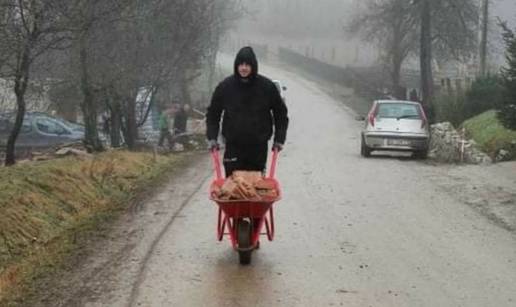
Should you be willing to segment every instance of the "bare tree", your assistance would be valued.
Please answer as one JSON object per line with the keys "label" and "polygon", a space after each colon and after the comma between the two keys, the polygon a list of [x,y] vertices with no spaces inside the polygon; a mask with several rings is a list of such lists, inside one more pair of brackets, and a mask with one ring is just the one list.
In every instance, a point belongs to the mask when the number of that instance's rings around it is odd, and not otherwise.
{"label": "bare tree", "polygon": [[13,81],[13,89],[15,93],[17,110],[13,128],[7,142],[5,165],[15,165],[15,144],[21,128],[26,109],[25,96],[30,79],[31,68],[36,60],[51,49],[60,47],[65,40],[60,16],[55,7],[61,5],[61,1],[21,0],[0,0],[1,22],[0,27],[0,39],[2,43],[0,50],[0,73],[2,77]]}
{"label": "bare tree", "polygon": [[388,67],[391,78],[391,87],[394,94],[400,98],[404,96],[400,90],[401,71],[403,63],[408,56],[416,50],[416,46],[417,34],[414,30],[416,26],[416,21],[410,10],[412,10],[410,3],[405,0],[390,0],[381,2],[377,1],[370,1],[365,4],[365,10],[357,15],[346,27],[349,33],[360,35],[364,41],[374,43],[378,47],[382,60]]}
{"label": "bare tree", "polygon": [[424,106],[431,112],[434,98],[434,84],[432,68],[432,62],[434,53],[441,59],[453,59],[465,61],[476,54],[476,46],[478,41],[475,30],[478,24],[478,7],[475,0],[412,0],[415,10],[415,15],[420,17],[420,55],[422,98]]}
{"label": "bare tree", "polygon": [[[114,111],[120,103],[122,109],[123,129],[126,142],[130,148],[134,147],[138,132],[137,127],[143,123],[151,106],[147,106],[147,110],[141,110],[137,112],[145,115],[138,123],[135,115],[136,98],[143,88],[154,96],[158,91],[170,93],[176,91],[182,98],[183,102],[190,103],[190,90],[189,86],[200,74],[205,68],[203,64],[213,56],[218,48],[218,42],[230,19],[226,16],[232,12],[232,2],[216,0],[194,0],[190,1],[178,1],[165,3],[160,1],[142,2],[138,5],[135,13],[131,15],[138,21],[129,23],[122,20],[106,42],[107,50],[117,49],[123,46],[122,50],[117,50],[117,59],[111,59],[102,65],[110,69],[104,74],[107,84],[112,84],[113,93],[117,98],[107,100],[115,104],[109,109]],[[123,73],[118,71],[116,67],[123,67]],[[119,116],[112,113],[112,118]],[[122,103],[116,102],[121,98]],[[109,44],[114,41],[118,43]],[[118,121],[113,120],[113,124]]]}
{"label": "bare tree", "polygon": [[99,138],[97,116],[98,118],[98,97],[104,88],[102,83],[98,80],[98,66],[96,65],[108,50],[104,50],[99,43],[100,38],[105,36],[103,34],[119,21],[133,16],[126,16],[124,15],[135,2],[131,0],[70,0],[70,4],[66,13],[68,24],[73,35],[73,44],[71,56],[72,56],[74,65],[73,76],[80,88],[83,96],[81,106],[85,127],[85,143],[92,151],[99,151],[104,148]]}
{"label": "bare tree", "polygon": [[380,50],[385,62],[390,66],[393,88],[393,92],[396,93],[400,82],[400,73],[403,62],[410,54],[419,55],[420,61],[421,85],[423,103],[430,112],[434,94],[434,84],[432,66],[434,55],[442,62],[452,59],[464,61],[475,54],[475,46],[477,42],[475,31],[478,20],[478,12],[475,0],[392,0],[380,1],[370,0],[365,5],[366,9],[363,13],[354,19],[348,27],[349,32],[360,34],[364,40],[371,41],[377,45]]}
{"label": "bare tree", "polygon": [[482,4],[481,8],[482,12],[481,16],[480,33],[479,55],[480,61],[479,76],[485,76],[487,72],[487,64],[488,42],[489,8],[489,0],[482,0]]}
{"label": "bare tree", "polygon": [[[237,0],[169,0],[35,0],[30,1],[14,0],[0,0],[6,2],[5,9],[11,8],[6,4],[49,3],[59,1],[48,16],[60,20],[58,38],[67,40],[69,49],[51,54],[64,64],[48,73],[56,75],[69,88],[78,90],[85,129],[85,144],[93,151],[103,150],[98,131],[98,116],[101,111],[108,110],[110,115],[112,145],[120,145],[121,130],[128,148],[134,148],[138,137],[138,127],[149,113],[150,106],[145,110],[136,102],[143,91],[153,97],[157,92],[173,92],[180,95],[185,102],[189,102],[190,85],[206,68],[206,63],[212,61],[208,66],[213,66],[218,47],[218,41],[234,16]],[[33,21],[34,28],[19,26],[20,30],[26,30],[26,46],[33,46],[36,38],[41,38],[39,23]],[[13,39],[17,37],[14,32],[3,31],[5,37]],[[0,52],[0,63],[4,63],[6,52]],[[37,22],[40,14],[31,12]],[[138,114],[145,114],[143,119]],[[12,14],[17,15],[14,8]]]}
{"label": "bare tree", "polygon": [[421,22],[420,29],[420,62],[421,84],[421,93],[423,106],[429,111],[432,112],[431,106],[433,101],[434,91],[434,83],[432,67],[432,13],[431,8],[432,4],[430,0],[421,0],[420,11],[420,18]]}

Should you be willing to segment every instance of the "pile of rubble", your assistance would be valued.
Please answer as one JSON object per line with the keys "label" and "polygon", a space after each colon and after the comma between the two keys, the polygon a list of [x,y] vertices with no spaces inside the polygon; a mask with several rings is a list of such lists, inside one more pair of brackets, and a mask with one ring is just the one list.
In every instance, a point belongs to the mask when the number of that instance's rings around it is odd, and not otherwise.
{"label": "pile of rubble", "polygon": [[429,157],[440,162],[451,163],[485,164],[492,163],[492,159],[486,154],[480,150],[474,140],[470,140],[466,139],[463,132],[459,133],[450,122],[443,122],[431,126],[431,137]]}
{"label": "pile of rubble", "polygon": [[57,147],[47,149],[43,151],[31,151],[26,159],[19,162],[28,161],[43,161],[50,160],[62,157],[71,155],[83,158],[90,158],[94,156],[89,153],[87,149],[82,142],[75,142],[61,145]]}

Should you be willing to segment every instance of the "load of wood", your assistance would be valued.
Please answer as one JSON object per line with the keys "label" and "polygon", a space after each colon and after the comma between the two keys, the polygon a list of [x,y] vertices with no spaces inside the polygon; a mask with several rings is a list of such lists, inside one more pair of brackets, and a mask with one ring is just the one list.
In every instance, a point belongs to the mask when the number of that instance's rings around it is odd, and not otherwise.
{"label": "load of wood", "polygon": [[278,196],[278,192],[276,189],[276,185],[274,181],[263,177],[261,172],[255,171],[235,171],[230,177],[226,179],[224,183],[216,192],[216,197],[221,200],[237,200],[260,201],[268,201],[276,199]]}

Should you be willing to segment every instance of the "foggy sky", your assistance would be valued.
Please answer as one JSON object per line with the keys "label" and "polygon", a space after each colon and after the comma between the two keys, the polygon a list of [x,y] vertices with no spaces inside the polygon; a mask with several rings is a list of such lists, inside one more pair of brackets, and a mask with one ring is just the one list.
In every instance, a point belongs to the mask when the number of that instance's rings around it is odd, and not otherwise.
{"label": "foggy sky", "polygon": [[514,0],[492,0],[493,8],[492,12],[495,17],[497,16],[504,20],[508,21],[509,23],[513,28],[516,27],[516,1]]}
{"label": "foggy sky", "polygon": [[[338,54],[334,64],[346,65],[352,63],[364,64],[375,60],[378,51],[367,47],[357,38],[350,38],[344,28],[359,7],[363,4],[363,0],[242,0],[248,10],[235,29],[235,36],[240,39],[280,46],[287,46],[302,53],[311,48],[315,49],[315,56],[326,61],[335,48]],[[516,0],[491,0],[491,31],[492,57],[494,61],[499,63],[503,62],[502,54],[504,49],[501,43],[501,32],[497,24],[497,17],[508,22],[511,27],[516,28]]]}
{"label": "foggy sky", "polygon": [[[299,33],[308,34],[313,31],[316,35],[333,36],[337,36],[344,26],[362,2],[361,0],[262,0],[258,1],[254,0],[244,0],[243,2],[248,11],[239,26],[251,31],[259,30],[268,32],[274,30],[273,34],[286,35],[290,35]],[[491,17],[495,23],[497,18],[508,21],[511,26],[516,27],[516,0],[491,0],[492,5],[491,10]]]}

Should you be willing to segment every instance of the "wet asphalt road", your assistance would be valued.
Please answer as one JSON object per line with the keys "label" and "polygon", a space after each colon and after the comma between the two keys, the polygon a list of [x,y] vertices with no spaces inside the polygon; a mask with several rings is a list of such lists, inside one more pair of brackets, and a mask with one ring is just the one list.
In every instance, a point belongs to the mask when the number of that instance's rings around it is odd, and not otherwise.
{"label": "wet asphalt road", "polygon": [[262,240],[261,250],[254,252],[251,266],[241,266],[228,241],[217,242],[215,236],[217,207],[206,199],[210,180],[208,155],[182,178],[190,183],[172,182],[167,190],[144,206],[137,219],[144,229],[133,235],[139,236],[121,257],[115,272],[94,275],[87,283],[93,288],[83,293],[96,293],[74,302],[86,306],[516,306],[516,237],[437,188],[422,172],[428,167],[417,161],[387,157],[362,158],[359,154],[359,133],[361,125],[342,104],[325,94],[314,84],[288,72],[273,69],[261,65],[264,75],[283,80],[288,87],[287,98],[291,121],[286,148],[281,154],[278,169],[278,177],[282,185],[284,197],[276,206],[276,239],[271,243]]}
{"label": "wet asphalt road", "polygon": [[216,208],[206,200],[209,179],[181,211],[182,218],[175,221],[157,244],[134,296],[133,305],[152,306],[469,306],[516,306],[516,240],[514,235],[490,223],[468,207],[453,200],[451,196],[436,192],[435,187],[419,173],[421,162],[389,157],[363,158],[359,156],[359,124],[342,105],[322,92],[317,86],[290,73],[261,66],[264,74],[284,81],[288,87],[287,99],[291,121],[286,149],[281,156],[277,174],[284,191],[284,199],[276,205],[277,238],[273,243],[263,242],[260,250],[254,253],[252,265],[245,267],[239,265],[236,253],[231,250],[228,240],[218,244],[215,239]]}

